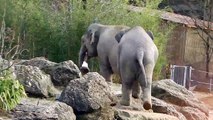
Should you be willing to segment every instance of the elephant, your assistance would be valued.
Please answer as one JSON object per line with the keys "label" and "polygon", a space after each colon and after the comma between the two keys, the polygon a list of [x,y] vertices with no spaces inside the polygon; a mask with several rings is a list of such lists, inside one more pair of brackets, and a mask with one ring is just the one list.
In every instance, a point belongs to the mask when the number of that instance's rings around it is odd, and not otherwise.
{"label": "elephant", "polygon": [[115,35],[121,31],[124,31],[129,29],[131,28],[127,26],[117,25],[105,25],[96,23],[92,23],[87,29],[87,31],[82,35],[81,40],[81,47],[79,53],[79,64],[81,72],[84,74],[90,71],[86,62],[86,61],[94,57],[98,57],[99,62],[100,66],[100,74],[105,78],[107,82],[112,82],[112,74],[118,74],[117,69],[117,49],[118,43],[115,39]]}
{"label": "elephant", "polygon": [[131,96],[136,97],[134,98],[139,98],[141,93],[141,89],[143,92],[143,97],[142,95],[144,109],[148,110],[152,108],[151,97],[151,88],[153,71],[159,55],[158,50],[153,40],[153,36],[151,32],[146,32],[142,27],[138,26],[137,26],[127,31],[123,31],[118,33],[115,37],[118,43],[117,58],[117,68],[120,74],[120,76],[122,80],[122,97],[120,103],[121,105],[128,106],[131,104]]}

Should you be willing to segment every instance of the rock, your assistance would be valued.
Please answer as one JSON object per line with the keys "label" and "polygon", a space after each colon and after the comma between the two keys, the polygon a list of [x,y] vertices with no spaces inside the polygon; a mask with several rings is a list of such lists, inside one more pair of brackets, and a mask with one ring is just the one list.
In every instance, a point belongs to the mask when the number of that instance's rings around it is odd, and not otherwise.
{"label": "rock", "polygon": [[64,89],[59,98],[59,101],[64,102],[69,105],[72,106],[76,114],[89,113],[99,110],[105,107],[106,106],[110,106],[111,104],[115,104],[115,99],[112,93],[110,88],[105,80],[102,76],[95,72],[90,72],[92,73],[89,73],[80,78],[70,81],[66,88]]}
{"label": "rock", "polygon": [[[193,19],[196,15],[196,18],[201,19],[205,19],[204,14],[204,9],[209,9],[209,7],[204,8],[205,6],[205,2],[200,0],[186,0],[188,1],[182,0],[163,0],[159,5],[158,7],[162,9],[162,8],[166,8],[167,7],[171,8],[173,12],[179,14],[189,16],[191,16]],[[213,20],[212,18],[211,20]]]}
{"label": "rock", "polygon": [[114,117],[114,111],[111,106],[105,105],[107,106],[105,106],[99,110],[97,110],[91,113],[82,114],[78,114],[77,116],[77,120],[115,120]]}
{"label": "rock", "polygon": [[[115,112],[115,119],[118,120],[137,120],[141,119],[146,120],[165,120],[169,119],[174,120],[178,118],[180,119],[181,120],[186,120],[186,118],[179,112],[171,105],[159,99],[152,97],[153,106],[152,110],[157,113],[149,113],[143,109],[142,101],[143,100],[139,99],[132,98],[132,102],[130,106],[121,106],[119,103],[115,106],[113,108]],[[121,84],[111,84],[110,86],[112,89],[112,91],[120,100],[121,96]],[[165,116],[165,114],[168,114],[168,116]],[[181,119],[179,118],[183,118],[184,119]],[[164,114],[159,114],[162,113]],[[169,116],[170,115],[172,116]],[[173,116],[175,117],[172,117]]]}
{"label": "rock", "polygon": [[208,120],[208,117],[202,112],[198,109],[197,108],[187,107],[183,107],[183,109],[182,107],[180,111],[187,119],[188,120]]}
{"label": "rock", "polygon": [[122,90],[122,85],[120,84],[113,83],[111,84],[110,85],[110,86],[112,90],[113,94],[115,94],[117,96],[121,96],[122,93],[121,88]]}
{"label": "rock", "polygon": [[5,69],[9,68],[12,64],[12,61],[10,61],[3,59],[1,55],[0,56],[0,67],[1,69]]}
{"label": "rock", "polygon": [[0,120],[11,120],[13,119],[8,117],[2,116],[0,116]]}
{"label": "rock", "polygon": [[54,87],[49,75],[48,75],[44,73],[37,67],[21,65],[15,65],[14,68],[14,72],[16,76],[16,78],[24,87],[26,92],[30,95],[42,97],[56,96],[55,95],[59,94],[58,90]]}
{"label": "rock", "polygon": [[0,120],[12,120],[12,116],[11,115],[8,111],[3,111],[5,110],[0,109]]}
{"label": "rock", "polygon": [[178,107],[177,105],[176,108],[174,106],[159,99],[154,97],[152,97],[152,108],[153,112],[166,114],[170,115],[175,116],[181,120],[187,120],[185,116],[183,114],[176,110],[177,106]]}
{"label": "rock", "polygon": [[69,81],[73,79],[81,77],[80,76],[80,71],[76,64],[74,64],[74,62],[70,60],[59,63],[52,62],[47,60],[43,57],[37,57],[30,60],[27,60],[16,63],[19,65],[27,65],[34,66],[38,67],[47,74],[49,74],[51,77],[52,82],[53,80],[54,85],[59,86],[66,86],[69,82]]}
{"label": "rock", "polygon": [[38,99],[28,98],[27,99],[23,99],[19,105],[15,108],[12,111],[12,113],[13,119],[24,120],[76,120],[76,116],[74,115],[72,107],[69,106],[64,103],[59,102],[55,101],[50,101],[42,99]]}
{"label": "rock", "polygon": [[164,114],[156,113],[145,112],[137,111],[128,110],[116,109],[115,112],[115,119],[118,120],[180,120],[176,117]]}
{"label": "rock", "polygon": [[51,77],[54,84],[54,85],[59,86],[64,86],[68,85],[69,81],[80,77],[80,72],[79,68],[75,65],[73,61],[69,60],[67,61],[66,61],[53,65],[55,66],[50,66],[42,69],[46,72],[44,73],[50,74]]}
{"label": "rock", "polygon": [[16,63],[12,60],[7,60],[2,58],[0,54],[0,67],[1,73],[0,71],[0,76],[4,76],[6,73],[8,76],[8,73],[12,73],[10,76],[12,79],[15,79],[15,77],[13,73],[14,70],[13,64]]}
{"label": "rock", "polygon": [[152,88],[152,96],[153,96],[160,99],[165,101],[166,102],[182,107],[191,107],[199,109],[200,111],[205,113],[208,117],[208,108],[200,101],[195,97],[193,93],[182,86],[177,84],[173,81],[169,79],[165,80],[162,80],[154,82],[153,81]]}
{"label": "rock", "polygon": [[40,69],[44,69],[50,66],[53,66],[58,63],[52,62],[48,60],[43,57],[37,57],[29,60],[22,60],[19,62],[15,64],[20,65],[27,65],[39,67]]}

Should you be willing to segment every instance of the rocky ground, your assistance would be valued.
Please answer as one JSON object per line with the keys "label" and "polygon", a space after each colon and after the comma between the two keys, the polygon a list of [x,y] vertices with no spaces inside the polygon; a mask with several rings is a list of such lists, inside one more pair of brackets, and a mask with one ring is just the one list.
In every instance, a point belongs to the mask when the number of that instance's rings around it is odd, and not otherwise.
{"label": "rocky ground", "polygon": [[[77,66],[70,60],[59,63],[55,63],[42,58],[34,58],[34,59],[22,61],[18,61],[11,69],[14,73],[14,77],[19,80],[20,83],[24,85],[28,97],[23,99],[19,105],[8,113],[0,112],[0,119],[7,120],[13,119],[18,120],[32,120],[30,119],[45,120],[51,119],[58,120],[130,120],[182,120],[208,120],[209,113],[209,109],[212,110],[211,96],[204,96],[198,93],[194,94],[183,87],[168,79],[153,82],[152,87],[152,102],[153,106],[152,110],[147,111],[142,108],[143,101],[140,99],[132,99],[131,106],[126,107],[119,104],[121,96],[121,85],[117,84],[107,83],[103,77],[96,72],[90,72],[83,76],[81,75]],[[208,105],[206,106],[203,102],[204,102]]]}
{"label": "rocky ground", "polygon": [[206,105],[209,109],[209,120],[213,120],[213,93],[210,93],[202,92],[195,91],[193,92],[197,98],[206,104]]}

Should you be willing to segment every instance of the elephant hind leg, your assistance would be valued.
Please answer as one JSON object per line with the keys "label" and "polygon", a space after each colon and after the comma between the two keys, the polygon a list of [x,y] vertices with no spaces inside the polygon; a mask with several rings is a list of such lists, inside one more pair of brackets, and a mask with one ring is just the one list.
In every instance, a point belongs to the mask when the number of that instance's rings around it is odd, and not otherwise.
{"label": "elephant hind leg", "polygon": [[140,74],[138,79],[143,91],[143,103],[144,101],[143,105],[144,109],[148,110],[152,108],[151,95],[151,91],[152,75],[154,67],[153,65],[155,65],[152,62],[148,63],[145,65],[144,66],[141,59],[140,61],[138,61],[140,65],[141,69],[141,74]]}
{"label": "elephant hind leg", "polygon": [[131,96],[132,92],[131,94],[132,90],[132,83],[127,83],[123,82],[122,85],[122,97],[120,103],[122,105],[126,106],[130,106],[131,102]]}
{"label": "elephant hind leg", "polygon": [[134,81],[132,88],[132,97],[137,98],[139,98],[141,94],[141,87],[138,81]]}
{"label": "elephant hind leg", "polygon": [[143,82],[142,81],[143,85],[142,83],[143,94],[143,98],[144,104],[143,103],[144,109],[148,110],[152,108],[151,95],[151,89],[152,77],[154,66],[154,64],[150,62],[151,63],[147,64],[144,66],[145,70],[145,74],[142,78]]}
{"label": "elephant hind leg", "polygon": [[125,74],[128,72],[123,72],[121,73],[122,85],[122,97],[120,103],[122,105],[129,106],[131,103],[132,89],[133,84],[134,80],[134,77],[129,74]]}

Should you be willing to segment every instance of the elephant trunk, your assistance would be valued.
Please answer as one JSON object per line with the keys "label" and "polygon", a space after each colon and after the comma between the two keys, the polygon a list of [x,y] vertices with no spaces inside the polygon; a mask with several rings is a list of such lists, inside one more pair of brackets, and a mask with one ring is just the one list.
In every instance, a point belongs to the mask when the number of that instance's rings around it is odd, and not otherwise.
{"label": "elephant trunk", "polygon": [[83,75],[89,72],[90,71],[87,63],[88,58],[87,51],[86,47],[84,45],[82,46],[81,47],[79,55],[79,64],[80,70]]}
{"label": "elephant trunk", "polygon": [[85,46],[83,44],[80,49],[79,56],[79,65],[81,68],[81,64],[82,65],[84,60],[85,60],[86,53],[87,51]]}

